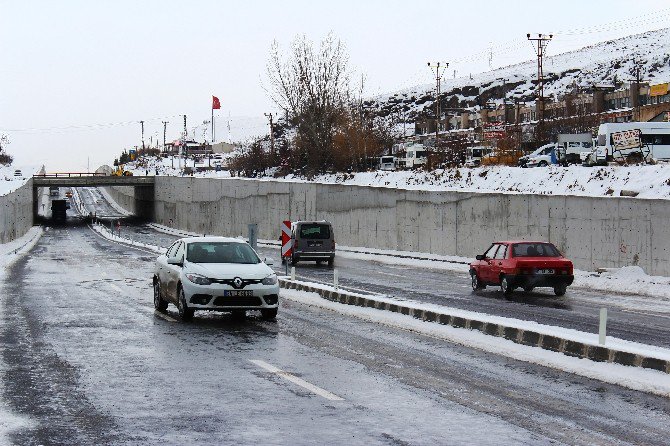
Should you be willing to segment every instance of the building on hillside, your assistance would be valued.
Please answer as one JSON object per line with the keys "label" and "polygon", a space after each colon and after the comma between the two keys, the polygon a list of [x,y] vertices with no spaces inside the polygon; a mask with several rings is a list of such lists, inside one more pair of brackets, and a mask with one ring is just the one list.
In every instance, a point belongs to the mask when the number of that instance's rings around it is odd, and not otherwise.
{"label": "building on hillside", "polygon": [[[546,101],[544,111],[544,121],[548,126],[561,127],[580,122],[585,126],[593,127],[602,123],[613,122],[648,121],[670,121],[670,91],[668,83],[652,85],[645,83],[632,83],[623,88],[618,89],[613,86],[594,85],[585,92],[567,93],[556,100]],[[516,133],[519,140],[529,139],[538,121],[538,117],[535,102],[497,103],[490,107],[475,107],[457,112],[451,112],[437,123],[435,118],[426,118],[415,121],[415,134],[406,139],[429,146],[434,145],[436,129],[439,125],[439,136],[445,140],[456,138],[462,139],[465,131],[468,140],[474,144],[496,139],[503,135]]]}

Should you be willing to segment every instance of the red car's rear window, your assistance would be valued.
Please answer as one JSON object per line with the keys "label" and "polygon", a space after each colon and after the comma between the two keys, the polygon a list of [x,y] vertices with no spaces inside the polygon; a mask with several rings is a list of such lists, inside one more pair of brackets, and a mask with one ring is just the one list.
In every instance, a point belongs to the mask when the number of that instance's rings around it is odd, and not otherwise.
{"label": "red car's rear window", "polygon": [[560,253],[554,245],[549,243],[518,243],[513,245],[513,257],[561,257]]}

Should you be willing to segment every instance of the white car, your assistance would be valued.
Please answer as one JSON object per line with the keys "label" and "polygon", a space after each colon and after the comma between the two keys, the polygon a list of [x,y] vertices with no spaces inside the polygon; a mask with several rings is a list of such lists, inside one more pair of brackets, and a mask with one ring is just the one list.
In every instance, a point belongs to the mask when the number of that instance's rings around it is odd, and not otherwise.
{"label": "white car", "polygon": [[170,302],[178,308],[180,318],[184,321],[190,320],[195,310],[227,311],[237,315],[244,315],[247,310],[260,310],[263,319],[274,319],[277,315],[279,295],[279,286],[277,276],[267,264],[272,264],[268,259],[261,261],[255,251],[244,241],[225,237],[195,237],[179,239],[169,247],[165,254],[158,257],[156,263],[156,269],[153,277],[154,305],[157,310],[164,311]]}

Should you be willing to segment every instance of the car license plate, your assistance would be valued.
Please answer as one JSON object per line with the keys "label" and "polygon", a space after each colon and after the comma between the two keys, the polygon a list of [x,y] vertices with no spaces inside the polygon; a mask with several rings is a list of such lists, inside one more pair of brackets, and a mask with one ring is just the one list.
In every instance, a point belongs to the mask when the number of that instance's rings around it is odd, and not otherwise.
{"label": "car license plate", "polygon": [[539,274],[554,274],[554,269],[540,269],[536,272]]}
{"label": "car license plate", "polygon": [[322,242],[308,242],[308,246],[311,247],[322,246]]}
{"label": "car license plate", "polygon": [[253,291],[251,290],[225,290],[224,293],[224,297],[252,297],[253,295]]}

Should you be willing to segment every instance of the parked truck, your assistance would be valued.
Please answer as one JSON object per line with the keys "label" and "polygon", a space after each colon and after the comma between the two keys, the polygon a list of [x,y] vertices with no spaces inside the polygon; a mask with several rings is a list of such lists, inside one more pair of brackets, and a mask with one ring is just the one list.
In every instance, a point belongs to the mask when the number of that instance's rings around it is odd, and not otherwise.
{"label": "parked truck", "polygon": [[67,200],[62,199],[52,200],[51,210],[52,212],[52,220],[56,223],[65,223],[66,219],[66,214],[68,206]]}

